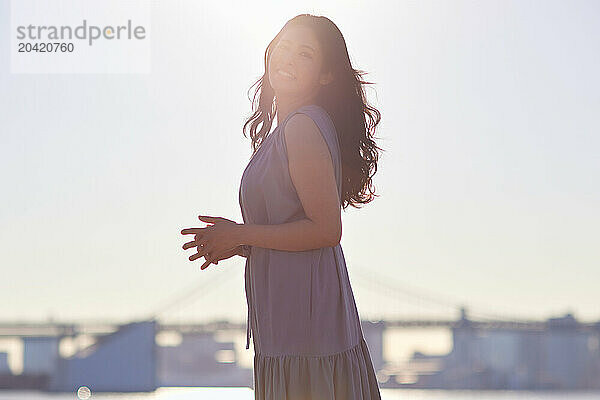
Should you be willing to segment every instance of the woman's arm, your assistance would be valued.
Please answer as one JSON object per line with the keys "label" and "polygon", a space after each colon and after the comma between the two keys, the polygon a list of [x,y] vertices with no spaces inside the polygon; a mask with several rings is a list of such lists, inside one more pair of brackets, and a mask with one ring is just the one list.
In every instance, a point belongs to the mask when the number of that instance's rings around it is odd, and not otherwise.
{"label": "woman's arm", "polygon": [[300,251],[335,246],[340,242],[342,232],[340,203],[332,160],[328,147],[318,127],[311,118],[303,114],[295,114],[288,121],[283,132],[288,156],[289,170],[292,181],[301,202],[307,218],[287,223],[271,225],[239,224],[238,231],[238,243],[259,247],[290,251]]}
{"label": "woman's arm", "polygon": [[303,219],[289,223],[271,225],[241,224],[239,229],[241,241],[247,245],[278,250],[295,251],[301,251],[315,249],[325,247],[332,247],[338,244],[340,239],[335,239],[328,235],[321,229],[319,225],[308,219]]}

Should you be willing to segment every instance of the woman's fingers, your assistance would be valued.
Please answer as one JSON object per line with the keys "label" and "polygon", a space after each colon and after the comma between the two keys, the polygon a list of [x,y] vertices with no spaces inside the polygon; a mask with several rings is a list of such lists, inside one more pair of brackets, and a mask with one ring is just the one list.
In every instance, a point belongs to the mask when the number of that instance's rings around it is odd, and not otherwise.
{"label": "woman's fingers", "polygon": [[205,216],[201,215],[197,217],[201,220],[201,221],[210,223],[223,222],[229,222],[234,223],[236,222],[223,217],[219,217]]}
{"label": "woman's fingers", "polygon": [[206,262],[203,264],[202,269],[205,269],[207,265],[204,264],[208,264],[212,263],[212,258],[208,252],[199,247],[198,252],[190,256],[189,259],[190,261],[194,261],[204,256],[206,258]]}
{"label": "woman's fingers", "polygon": [[195,239],[201,238],[212,232],[210,231],[214,228],[211,226],[206,226],[208,227],[198,228],[188,228],[181,230],[181,234],[184,235],[189,235],[193,234]]}
{"label": "woman's fingers", "polygon": [[220,217],[204,216],[201,215],[197,217],[201,220],[201,221],[211,223],[218,222],[216,221],[220,220]]}
{"label": "woman's fingers", "polygon": [[192,255],[189,258],[190,261],[193,261],[203,256],[203,254],[200,254],[200,252],[197,253]]}
{"label": "woman's fingers", "polygon": [[237,254],[236,248],[231,248],[231,249],[219,251],[209,252],[206,256],[206,262],[201,266],[201,270],[207,268],[211,263],[217,265],[219,261],[227,259]]}
{"label": "woman's fingers", "polygon": [[201,266],[201,270],[203,270],[207,268],[211,263],[211,262],[212,261],[208,260]]}
{"label": "woman's fingers", "polygon": [[208,244],[208,239],[196,239],[198,240],[188,242],[183,245],[183,249],[186,249],[194,247],[201,247],[206,248]]}
{"label": "woman's fingers", "polygon": [[[195,247],[197,248],[197,253],[190,256],[188,260],[194,261],[201,257],[205,256],[206,260],[202,265],[201,269],[207,268],[211,263],[218,264],[219,259],[223,259],[222,257],[224,255],[225,250],[219,251],[209,244],[209,240],[208,238],[214,229],[214,225],[201,228],[186,228],[181,230],[181,235],[191,234],[195,234],[194,240],[188,242],[183,245],[183,250]],[[209,223],[226,222],[224,221],[235,223],[235,222],[225,218],[200,215],[198,217],[201,221]]]}
{"label": "woman's fingers", "polygon": [[213,251],[212,247],[211,247],[206,244],[204,245],[202,245],[198,246],[198,253],[205,257],[210,258]]}
{"label": "woman's fingers", "polygon": [[196,241],[191,241],[189,242],[188,242],[183,245],[183,249],[189,249],[187,248],[197,247],[198,245]]}
{"label": "woman's fingers", "polygon": [[[189,257],[189,260],[192,261],[204,256],[208,259],[210,259],[211,255],[214,251],[212,247],[205,243],[199,244],[197,243],[199,242],[189,242],[184,245],[184,247],[189,244],[188,248],[195,247],[197,248],[197,253]],[[194,243],[192,244],[189,243]]]}
{"label": "woman's fingers", "polygon": [[200,234],[204,232],[202,231],[206,229],[206,227],[202,228],[185,228],[181,230],[181,234],[183,235],[190,234]]}
{"label": "woman's fingers", "polygon": [[212,263],[216,265],[216,263],[217,265],[219,260],[218,257],[213,257],[212,254],[209,253],[205,255],[206,262],[205,260],[205,262],[201,267],[202,270],[206,268]]}
{"label": "woman's fingers", "polygon": [[213,262],[214,258],[216,258],[212,255],[215,254],[210,250],[206,250],[200,247],[199,247],[197,253],[189,257],[189,261],[193,261],[201,257],[205,257],[207,261],[208,262]]}

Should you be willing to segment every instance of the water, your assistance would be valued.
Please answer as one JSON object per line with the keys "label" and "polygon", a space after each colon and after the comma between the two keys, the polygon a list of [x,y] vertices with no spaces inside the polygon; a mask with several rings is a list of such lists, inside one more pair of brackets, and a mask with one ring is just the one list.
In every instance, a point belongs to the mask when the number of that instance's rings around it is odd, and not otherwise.
{"label": "water", "polygon": [[[460,391],[405,389],[381,389],[382,399],[387,400],[507,400],[517,399],[522,400],[600,400],[600,392],[537,392],[515,391]],[[157,389],[154,393],[103,393],[93,394],[87,399],[118,400],[225,400],[231,399],[248,400],[254,400],[253,390],[246,388],[191,388],[165,387]],[[34,391],[0,391],[0,400],[84,400],[87,396],[79,397],[75,394],[53,393],[46,393]]]}

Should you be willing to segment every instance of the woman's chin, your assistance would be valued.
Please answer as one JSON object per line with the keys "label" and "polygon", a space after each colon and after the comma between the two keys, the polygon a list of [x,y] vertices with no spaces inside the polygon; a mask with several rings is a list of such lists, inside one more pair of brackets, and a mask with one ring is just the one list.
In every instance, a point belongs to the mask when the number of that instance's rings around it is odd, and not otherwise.
{"label": "woman's chin", "polygon": [[298,97],[301,93],[297,88],[293,87],[288,87],[281,85],[283,86],[274,87],[273,89],[275,93],[276,97],[280,98],[285,97]]}

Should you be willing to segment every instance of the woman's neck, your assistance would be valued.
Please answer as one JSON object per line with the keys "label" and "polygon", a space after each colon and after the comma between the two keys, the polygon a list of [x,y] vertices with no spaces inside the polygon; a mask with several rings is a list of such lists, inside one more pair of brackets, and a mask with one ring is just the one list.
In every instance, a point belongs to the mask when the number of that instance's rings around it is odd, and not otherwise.
{"label": "woman's neck", "polygon": [[276,108],[277,126],[286,119],[289,114],[301,107],[308,105],[314,104],[315,97],[311,97],[303,99],[277,100],[276,103]]}

